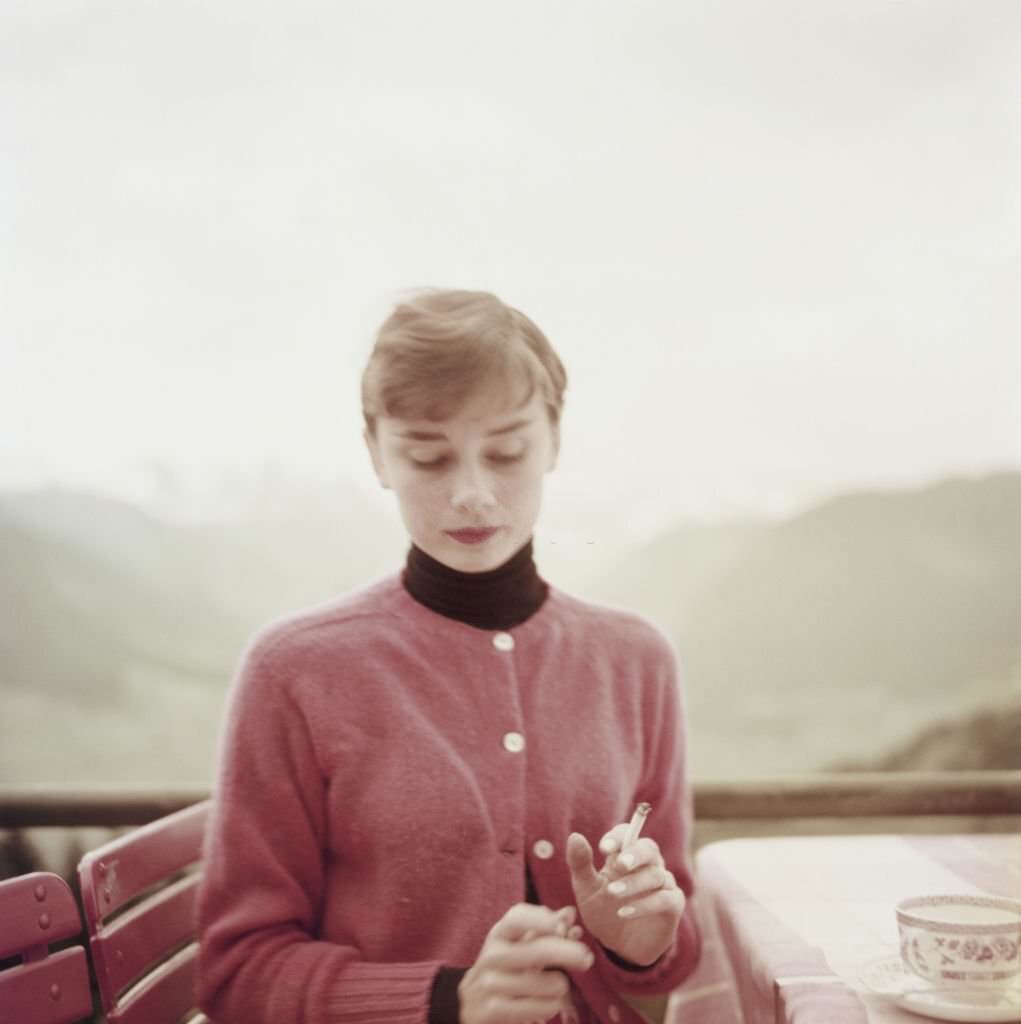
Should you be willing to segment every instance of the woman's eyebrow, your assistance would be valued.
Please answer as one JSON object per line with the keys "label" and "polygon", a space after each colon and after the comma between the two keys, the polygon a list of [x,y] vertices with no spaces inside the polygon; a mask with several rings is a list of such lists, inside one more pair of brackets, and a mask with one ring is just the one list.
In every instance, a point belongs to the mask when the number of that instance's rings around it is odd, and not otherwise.
{"label": "woman's eyebrow", "polygon": [[398,436],[404,439],[418,441],[431,441],[446,440],[446,435],[440,432],[435,432],[412,430],[398,432]]}
{"label": "woman's eyebrow", "polygon": [[526,418],[521,418],[505,426],[487,432],[487,436],[493,436],[500,435],[512,432],[530,423],[530,419]]}
{"label": "woman's eyebrow", "polygon": [[[403,439],[423,442],[432,441],[440,441],[448,439],[443,432],[426,431],[410,429],[397,434]],[[496,436],[510,433],[532,422],[527,418],[521,418],[501,427],[488,431],[486,436]]]}

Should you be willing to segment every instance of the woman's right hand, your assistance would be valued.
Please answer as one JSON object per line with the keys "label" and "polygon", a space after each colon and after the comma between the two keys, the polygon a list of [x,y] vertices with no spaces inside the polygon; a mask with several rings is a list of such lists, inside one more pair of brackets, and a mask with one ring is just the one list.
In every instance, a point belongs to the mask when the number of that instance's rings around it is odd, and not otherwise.
{"label": "woman's right hand", "polygon": [[575,908],[567,907],[557,911],[531,904],[517,904],[509,909],[489,932],[475,963],[464,975],[458,987],[461,1024],[531,1024],[551,1018],[559,1012],[569,991],[569,982],[563,971],[583,971],[591,967],[594,958],[588,947],[580,941],[581,929],[575,926]]}

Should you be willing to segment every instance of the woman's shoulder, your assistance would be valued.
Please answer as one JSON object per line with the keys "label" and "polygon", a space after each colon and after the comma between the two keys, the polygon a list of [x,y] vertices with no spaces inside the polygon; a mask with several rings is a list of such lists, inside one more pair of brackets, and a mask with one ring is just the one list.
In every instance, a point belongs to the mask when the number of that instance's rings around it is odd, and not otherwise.
{"label": "woman's shoulder", "polygon": [[246,654],[247,660],[271,660],[278,656],[290,658],[301,652],[312,654],[326,646],[335,654],[338,646],[348,641],[359,642],[392,618],[399,599],[401,587],[399,574],[391,574],[318,604],[296,610],[273,619],[256,632],[249,642]]}
{"label": "woman's shoulder", "polygon": [[636,648],[646,650],[653,654],[673,656],[673,644],[666,632],[660,625],[639,612],[620,606],[594,601],[550,586],[551,608],[564,623],[579,635],[602,638],[604,642],[615,646],[624,645],[633,650]]}

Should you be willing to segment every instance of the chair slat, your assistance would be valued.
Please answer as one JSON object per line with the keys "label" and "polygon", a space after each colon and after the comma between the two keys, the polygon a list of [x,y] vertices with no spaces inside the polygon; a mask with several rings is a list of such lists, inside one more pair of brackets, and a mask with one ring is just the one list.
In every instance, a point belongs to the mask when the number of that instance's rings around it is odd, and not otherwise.
{"label": "chair slat", "polygon": [[82,922],[70,888],[62,878],[49,872],[35,872],[4,880],[0,886],[0,959],[18,955],[33,947],[43,946],[79,935],[82,930]]}
{"label": "chair slat", "polygon": [[126,994],[116,1007],[107,1013],[108,1024],[153,1024],[157,1022],[178,1022],[194,1009],[198,945],[192,943],[145,977],[144,981]]}
{"label": "chair slat", "polygon": [[209,802],[205,801],[165,817],[114,839],[93,851],[86,853],[79,865],[83,901],[88,919],[103,922],[125,904],[168,877],[200,859]]}
{"label": "chair slat", "polygon": [[110,989],[118,995],[150,968],[154,967],[172,951],[193,937],[196,930],[195,907],[200,876],[196,873],[181,879],[133,907],[99,931],[92,941],[93,956],[106,975]]}
{"label": "chair slat", "polygon": [[207,801],[158,820],[117,838],[84,855],[79,865],[84,911],[102,1005],[110,1024],[177,1024],[195,1014],[196,904],[204,830],[211,803]]}
{"label": "chair slat", "polygon": [[55,953],[37,962],[22,964],[0,972],[0,1021],[11,1024],[74,1024],[92,1016],[92,1000],[87,961],[84,946],[76,946]]}

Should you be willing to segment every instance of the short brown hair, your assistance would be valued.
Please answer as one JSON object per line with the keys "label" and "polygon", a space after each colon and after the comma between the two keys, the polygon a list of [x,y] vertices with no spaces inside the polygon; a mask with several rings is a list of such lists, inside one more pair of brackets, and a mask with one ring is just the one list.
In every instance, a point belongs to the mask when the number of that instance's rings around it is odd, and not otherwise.
{"label": "short brown hair", "polygon": [[473,392],[493,381],[522,386],[522,405],[539,389],[545,400],[552,423],[558,424],[567,382],[566,371],[545,335],[530,319],[489,292],[433,289],[419,292],[400,302],[381,326],[362,378],[362,406],[367,429],[373,434],[377,416],[442,420],[456,414]]}

